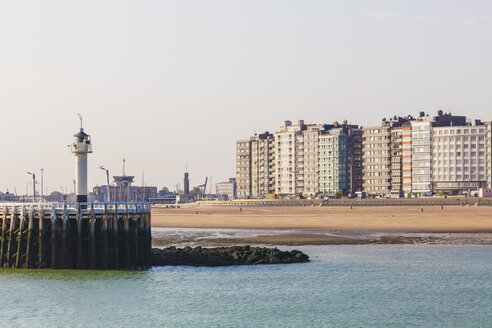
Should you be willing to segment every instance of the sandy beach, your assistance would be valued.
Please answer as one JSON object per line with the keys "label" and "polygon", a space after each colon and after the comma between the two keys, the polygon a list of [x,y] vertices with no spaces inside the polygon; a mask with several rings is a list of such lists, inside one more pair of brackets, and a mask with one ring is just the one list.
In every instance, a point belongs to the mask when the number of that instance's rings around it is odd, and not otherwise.
{"label": "sandy beach", "polygon": [[[155,208],[152,212],[152,226],[156,228],[180,228],[237,229],[246,232],[241,235],[218,236],[205,238],[193,237],[183,240],[165,237],[153,239],[159,245],[168,245],[179,241],[207,245],[256,244],[293,246],[298,245],[384,244],[492,244],[492,207],[456,206],[443,207],[389,206],[386,207],[308,207],[247,207],[240,209],[236,207],[176,208]],[[263,229],[262,233],[254,232],[248,233],[252,229]]]}
{"label": "sandy beach", "polygon": [[365,207],[302,207],[246,207],[241,210],[236,207],[159,208],[153,208],[152,213],[152,227],[208,228],[239,228],[262,229],[298,229],[321,230],[352,230],[426,232],[492,232],[492,207],[457,206],[433,207],[400,206],[370,207]]}

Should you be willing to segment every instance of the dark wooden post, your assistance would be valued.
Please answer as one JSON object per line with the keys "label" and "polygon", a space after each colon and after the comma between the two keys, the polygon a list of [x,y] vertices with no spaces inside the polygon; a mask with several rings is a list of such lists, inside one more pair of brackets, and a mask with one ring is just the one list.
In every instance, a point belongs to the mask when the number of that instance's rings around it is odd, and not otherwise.
{"label": "dark wooden post", "polygon": [[77,230],[77,249],[76,264],[76,268],[78,269],[82,269],[82,222],[81,207],[79,203],[77,206],[77,214],[76,218]]}
{"label": "dark wooden post", "polygon": [[52,206],[52,210],[50,218],[51,226],[51,268],[56,270],[57,266],[57,256],[56,235],[56,208]]}
{"label": "dark wooden post", "polygon": [[16,207],[17,206],[13,206],[13,209],[11,215],[10,225],[8,241],[7,258],[7,267],[11,267],[11,259],[10,261],[11,254],[12,240],[14,232],[15,225]]}
{"label": "dark wooden post", "polygon": [[134,266],[136,267],[140,267],[141,265],[140,261],[139,246],[139,241],[140,243],[139,236],[139,219],[141,219],[141,214],[139,210],[139,207],[137,203],[135,203],[135,212],[133,218],[133,222],[134,222],[133,226],[134,244]]}
{"label": "dark wooden post", "polygon": [[25,206],[22,206],[20,215],[19,220],[19,228],[18,233],[16,238],[17,240],[17,250],[15,262],[15,268],[19,268],[20,267],[20,263],[22,251],[22,247],[21,247],[23,239],[23,233],[25,218]]}
{"label": "dark wooden post", "polygon": [[67,236],[68,230],[67,232],[68,220],[67,207],[66,202],[64,205],[62,217],[62,230],[61,251],[61,262],[60,267],[62,268],[66,268],[68,267],[67,258]]}
{"label": "dark wooden post", "polygon": [[118,217],[119,219],[118,212],[118,206],[116,202],[114,205],[114,213],[112,223],[113,227],[113,231],[114,255],[114,268],[119,268],[119,245],[118,224]]}
{"label": "dark wooden post", "polygon": [[96,269],[96,260],[95,239],[95,216],[93,203],[91,203],[90,208],[89,229],[89,264],[91,269]]}
{"label": "dark wooden post", "polygon": [[5,238],[6,238],[5,234],[7,218],[8,208],[5,204],[3,207],[2,224],[1,242],[0,255],[0,267],[3,267],[4,261],[4,254]]}
{"label": "dark wooden post", "polygon": [[125,206],[124,223],[124,235],[123,233],[125,248],[125,267],[130,269],[131,265],[130,251],[129,238],[129,215],[128,204],[126,204]]}
{"label": "dark wooden post", "polygon": [[103,238],[103,248],[102,252],[103,256],[102,261],[102,268],[107,270],[108,266],[108,216],[108,212],[107,205],[105,202],[104,207],[104,213],[102,217],[101,233]]}
{"label": "dark wooden post", "polygon": [[[29,214],[28,233],[26,251],[26,262],[25,267],[27,268],[31,268],[32,266],[32,252],[33,254],[32,245],[32,241],[33,243],[32,237],[34,225],[34,211],[32,205],[29,209]],[[41,208],[40,211],[42,210]]]}
{"label": "dark wooden post", "polygon": [[43,238],[44,236],[44,222],[43,218],[44,214],[42,210],[42,208],[39,212],[39,223],[38,244],[38,268],[44,268],[44,252],[43,248],[44,242]]}

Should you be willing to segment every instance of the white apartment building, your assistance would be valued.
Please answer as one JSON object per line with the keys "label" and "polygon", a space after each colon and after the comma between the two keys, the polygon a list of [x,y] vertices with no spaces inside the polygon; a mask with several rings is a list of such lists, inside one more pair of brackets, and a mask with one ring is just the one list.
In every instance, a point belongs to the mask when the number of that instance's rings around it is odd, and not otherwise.
{"label": "white apartment building", "polygon": [[412,138],[411,142],[412,148],[412,192],[418,194],[424,194],[432,191],[432,152],[431,141],[432,121],[411,121],[412,133]]}
{"label": "white apartment building", "polygon": [[402,127],[402,189],[404,194],[408,194],[412,192],[412,130],[411,125],[408,124]]}
{"label": "white apartment building", "polygon": [[296,192],[301,193],[305,196],[315,196],[319,191],[319,140],[321,132],[325,130],[325,125],[308,125],[302,133],[302,147],[300,147],[300,152],[296,155],[303,161],[298,163],[298,183]]}
{"label": "white apartment building", "polygon": [[217,196],[222,200],[231,200],[236,198],[236,178],[230,178],[229,181],[216,183],[215,185],[216,191]]}
{"label": "white apartment building", "polygon": [[302,132],[305,128],[304,121],[300,120],[297,125],[292,125],[292,121],[285,121],[285,125],[281,126],[280,131],[275,132],[275,158],[276,162],[275,169],[275,176],[276,180],[275,187],[275,193],[279,195],[292,195],[299,191],[302,193],[304,172],[304,157],[299,155],[304,149]]}
{"label": "white apartment building", "polygon": [[487,134],[485,125],[477,125],[475,126],[464,126],[434,127],[432,130],[432,163],[434,190],[435,192],[462,193],[477,190],[486,187],[487,177],[486,173],[487,171]]}

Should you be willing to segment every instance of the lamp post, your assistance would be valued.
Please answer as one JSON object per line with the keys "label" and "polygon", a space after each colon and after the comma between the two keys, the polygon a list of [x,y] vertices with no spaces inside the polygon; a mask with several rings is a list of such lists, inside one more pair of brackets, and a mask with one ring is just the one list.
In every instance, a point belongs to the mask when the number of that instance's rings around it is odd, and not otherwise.
{"label": "lamp post", "polygon": [[107,202],[110,203],[111,201],[110,191],[109,176],[109,170],[104,168],[103,166],[100,166],[100,169],[105,171],[106,172],[107,182]]}
{"label": "lamp post", "polygon": [[27,172],[27,174],[32,175],[33,181],[33,202],[37,201],[36,200],[35,187],[35,174],[30,172]]}
{"label": "lamp post", "polygon": [[41,200],[43,203],[44,199],[44,188],[43,190],[44,186],[44,170],[45,169],[41,168]]}

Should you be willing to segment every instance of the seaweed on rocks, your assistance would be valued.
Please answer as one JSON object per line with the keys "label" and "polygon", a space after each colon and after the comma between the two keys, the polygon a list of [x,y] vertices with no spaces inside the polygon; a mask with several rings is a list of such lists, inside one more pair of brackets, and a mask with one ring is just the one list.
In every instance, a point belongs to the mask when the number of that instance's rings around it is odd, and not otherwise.
{"label": "seaweed on rocks", "polygon": [[241,246],[207,248],[197,247],[193,248],[189,246],[182,248],[178,248],[171,246],[163,249],[157,248],[152,248],[152,266],[164,266],[169,265],[176,266],[180,265],[191,266],[207,266],[214,267],[219,266],[242,265],[279,264],[298,263],[309,262],[309,256],[297,250],[287,251],[283,251],[276,248]]}

